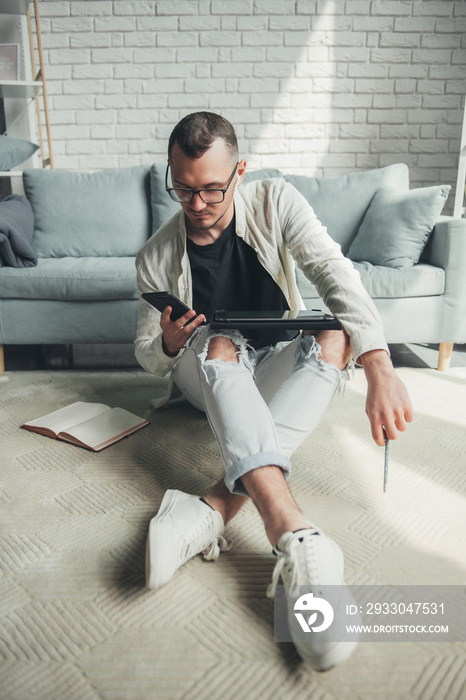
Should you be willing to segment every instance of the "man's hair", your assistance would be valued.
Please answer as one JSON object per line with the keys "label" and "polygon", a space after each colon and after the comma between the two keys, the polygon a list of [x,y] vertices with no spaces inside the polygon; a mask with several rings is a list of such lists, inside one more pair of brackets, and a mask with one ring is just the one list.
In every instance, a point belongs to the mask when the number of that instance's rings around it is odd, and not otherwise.
{"label": "man's hair", "polygon": [[170,135],[168,147],[168,157],[170,157],[175,141],[189,158],[200,158],[211,146],[216,139],[222,138],[230,152],[233,160],[237,161],[239,153],[237,139],[234,128],[229,121],[217,114],[203,111],[190,114],[184,117],[175,127]]}

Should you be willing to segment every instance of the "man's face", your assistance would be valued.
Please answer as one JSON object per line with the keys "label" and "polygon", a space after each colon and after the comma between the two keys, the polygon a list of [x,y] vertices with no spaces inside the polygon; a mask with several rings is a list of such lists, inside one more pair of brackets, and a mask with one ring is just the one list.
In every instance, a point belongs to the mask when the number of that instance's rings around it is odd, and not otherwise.
{"label": "man's face", "polygon": [[[197,190],[201,189],[218,188],[224,189],[227,185],[232,173],[235,164],[234,160],[223,139],[215,140],[210,148],[199,158],[190,158],[181,149],[175,141],[169,160],[173,186]],[[217,204],[205,203],[197,193],[190,202],[181,204],[190,225],[194,231],[200,232],[215,228],[218,224],[223,231],[233,218],[234,210],[233,196],[235,184],[239,181],[235,173],[226,193],[224,201]],[[241,161],[236,171],[242,178],[245,168],[245,162]]]}

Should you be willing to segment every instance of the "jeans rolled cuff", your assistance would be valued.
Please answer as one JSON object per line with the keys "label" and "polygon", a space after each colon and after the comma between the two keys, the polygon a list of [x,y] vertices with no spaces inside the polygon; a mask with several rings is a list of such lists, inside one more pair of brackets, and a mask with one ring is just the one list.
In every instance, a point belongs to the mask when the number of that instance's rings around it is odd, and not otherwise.
{"label": "jeans rolled cuff", "polygon": [[238,461],[230,468],[225,476],[225,484],[231,493],[245,496],[249,496],[241,481],[241,477],[245,474],[260,467],[272,465],[279,467],[283,470],[286,482],[291,474],[291,465],[289,459],[277,452],[262,452],[256,454],[250,455]]}

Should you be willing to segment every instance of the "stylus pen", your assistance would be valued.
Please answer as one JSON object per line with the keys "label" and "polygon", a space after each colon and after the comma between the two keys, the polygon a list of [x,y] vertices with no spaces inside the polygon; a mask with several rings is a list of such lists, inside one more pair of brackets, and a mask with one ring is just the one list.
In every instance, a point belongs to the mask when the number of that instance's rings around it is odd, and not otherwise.
{"label": "stylus pen", "polygon": [[384,470],[383,489],[384,493],[386,491],[388,476],[388,471],[389,449],[389,440],[387,436],[385,434],[385,447],[384,466]]}

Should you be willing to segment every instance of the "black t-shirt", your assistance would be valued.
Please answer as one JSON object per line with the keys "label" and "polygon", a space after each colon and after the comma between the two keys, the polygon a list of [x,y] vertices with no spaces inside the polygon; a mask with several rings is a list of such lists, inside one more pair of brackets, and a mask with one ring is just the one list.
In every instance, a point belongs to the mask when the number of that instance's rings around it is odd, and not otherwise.
{"label": "black t-shirt", "polygon": [[[232,221],[217,240],[207,245],[197,245],[191,239],[187,238],[187,251],[191,267],[193,291],[193,307],[197,313],[203,313],[209,322],[215,310],[222,309],[230,311],[275,310],[288,310],[289,306],[283,293],[273,278],[260,263],[255,252],[243,239],[236,235],[235,224],[235,216]],[[248,339],[251,345],[256,348],[272,345],[283,340],[289,340],[296,336],[296,331],[264,331],[257,330],[250,332]]]}

